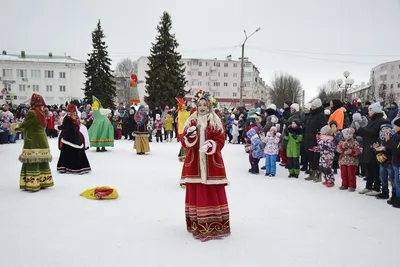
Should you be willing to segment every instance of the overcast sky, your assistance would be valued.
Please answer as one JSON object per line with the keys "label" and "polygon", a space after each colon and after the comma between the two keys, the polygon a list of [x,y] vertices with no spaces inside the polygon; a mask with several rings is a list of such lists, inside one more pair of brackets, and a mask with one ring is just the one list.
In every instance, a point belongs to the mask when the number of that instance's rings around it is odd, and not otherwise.
{"label": "overcast sky", "polygon": [[216,58],[222,59],[231,54],[236,60],[240,55],[240,45],[244,39],[243,28],[249,33],[261,26],[261,30],[247,41],[245,55],[258,66],[264,80],[269,82],[276,72],[284,71],[298,77],[302,83],[308,99],[315,95],[318,85],[330,79],[341,78],[343,71],[349,70],[356,84],[368,82],[370,69],[383,62],[400,59],[400,0],[218,0],[189,1],[185,0],[62,0],[0,0],[1,11],[0,22],[0,49],[11,53],[23,50],[30,54],[41,54],[51,52],[55,54],[66,54],[85,61],[87,52],[91,52],[91,33],[100,18],[107,37],[106,41],[114,66],[121,58],[128,57],[134,60],[141,56],[147,56],[152,42],[154,42],[159,18],[164,11],[168,11],[172,17],[172,30],[176,35],[183,57]]}

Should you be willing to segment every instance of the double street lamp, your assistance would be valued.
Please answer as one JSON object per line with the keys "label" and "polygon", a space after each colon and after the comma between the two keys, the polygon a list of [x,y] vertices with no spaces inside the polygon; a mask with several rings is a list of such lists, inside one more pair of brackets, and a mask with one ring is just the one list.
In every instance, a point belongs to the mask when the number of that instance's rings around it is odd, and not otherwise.
{"label": "double street lamp", "polygon": [[344,82],[343,79],[339,79],[338,78],[337,83],[339,87],[339,89],[343,88],[340,86],[344,85],[344,92],[340,95],[342,95],[342,99],[340,100],[344,101],[344,100],[347,96],[347,89],[351,87],[354,83],[354,80],[350,78],[347,78],[350,76],[350,72],[349,71],[345,71],[343,74],[343,75],[345,78]]}
{"label": "double street lamp", "polygon": [[245,38],[245,39],[242,45],[242,51],[241,64],[241,68],[240,85],[240,107],[244,106],[243,105],[243,97],[244,79],[244,48],[245,44],[249,38],[255,34],[257,32],[261,30],[261,29],[259,26],[253,33],[248,36],[247,35],[246,30],[244,30]]}

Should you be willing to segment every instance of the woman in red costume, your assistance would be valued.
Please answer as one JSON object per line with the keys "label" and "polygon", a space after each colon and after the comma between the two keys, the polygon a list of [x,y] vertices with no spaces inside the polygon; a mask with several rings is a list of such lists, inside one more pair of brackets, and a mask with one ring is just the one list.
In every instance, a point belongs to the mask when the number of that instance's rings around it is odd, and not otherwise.
{"label": "woman in red costume", "polygon": [[198,109],[188,119],[185,124],[183,135],[181,142],[183,147],[187,152],[183,166],[180,184],[186,184],[186,192],[185,209],[187,230],[192,233],[195,238],[204,241],[226,237],[230,234],[229,209],[225,189],[225,187],[228,183],[221,151],[224,146],[225,140],[225,133],[221,119],[212,110],[212,106],[216,104],[215,99],[207,92],[201,90],[193,97]]}

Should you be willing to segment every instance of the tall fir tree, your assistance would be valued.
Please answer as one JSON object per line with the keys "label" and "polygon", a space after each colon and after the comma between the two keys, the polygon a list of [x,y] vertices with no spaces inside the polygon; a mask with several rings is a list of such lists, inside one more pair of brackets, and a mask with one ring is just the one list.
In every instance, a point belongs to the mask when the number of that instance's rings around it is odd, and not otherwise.
{"label": "tall fir tree", "polygon": [[89,58],[87,63],[85,65],[85,72],[86,79],[84,91],[85,97],[85,101],[88,103],[92,103],[92,96],[96,96],[101,102],[104,107],[111,108],[115,108],[115,104],[114,100],[116,96],[116,88],[114,76],[112,75],[110,67],[111,65],[111,61],[108,55],[107,46],[104,39],[106,37],[101,27],[100,21],[99,19],[96,29],[92,33],[92,38],[93,52],[88,54]]}
{"label": "tall fir tree", "polygon": [[147,73],[146,84],[146,93],[149,95],[145,97],[145,101],[151,108],[158,107],[163,108],[167,105],[171,107],[176,105],[176,97],[183,98],[187,93],[184,88],[186,84],[184,64],[180,62],[181,56],[177,49],[179,45],[175,38],[175,34],[171,34],[170,32],[172,25],[171,16],[165,11],[157,28],[158,35],[156,37],[156,42],[152,43],[151,54],[149,58],[149,70],[145,72]]}

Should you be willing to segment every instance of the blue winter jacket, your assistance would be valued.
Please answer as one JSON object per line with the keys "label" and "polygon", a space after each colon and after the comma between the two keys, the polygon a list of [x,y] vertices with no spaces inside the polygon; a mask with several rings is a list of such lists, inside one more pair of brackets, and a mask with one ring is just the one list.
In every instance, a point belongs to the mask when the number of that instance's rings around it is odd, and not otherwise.
{"label": "blue winter jacket", "polygon": [[256,132],[252,127],[247,133],[247,137],[251,140],[251,146],[250,151],[253,158],[255,158],[260,159],[265,157],[264,151],[262,146],[262,142],[260,138]]}

